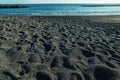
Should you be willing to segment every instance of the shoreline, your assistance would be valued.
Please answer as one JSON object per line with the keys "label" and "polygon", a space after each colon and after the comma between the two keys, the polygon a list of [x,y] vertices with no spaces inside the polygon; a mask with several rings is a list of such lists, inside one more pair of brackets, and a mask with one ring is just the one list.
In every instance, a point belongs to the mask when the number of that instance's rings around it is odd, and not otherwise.
{"label": "shoreline", "polygon": [[102,20],[104,22],[108,22],[119,23],[120,21],[120,15],[108,15],[100,16],[102,15],[98,16],[16,16],[18,15],[12,16],[11,15],[9,16],[5,15],[5,16],[0,15],[0,17],[33,17],[46,18],[82,18],[88,20],[94,20],[95,22],[95,20],[99,21]]}

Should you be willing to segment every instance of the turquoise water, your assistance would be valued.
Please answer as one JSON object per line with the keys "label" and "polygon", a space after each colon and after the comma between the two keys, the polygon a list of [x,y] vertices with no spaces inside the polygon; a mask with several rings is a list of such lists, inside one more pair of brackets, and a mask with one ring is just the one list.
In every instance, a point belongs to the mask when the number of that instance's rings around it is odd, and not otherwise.
{"label": "turquoise water", "polygon": [[90,4],[92,5],[87,4],[89,5],[83,4],[24,4],[28,7],[26,8],[21,8],[17,9],[19,8],[5,9],[0,9],[0,15],[18,15],[22,16],[23,15],[28,16],[26,15],[31,16],[82,16],[97,15],[120,15],[120,5],[96,5],[92,4],[94,5]]}

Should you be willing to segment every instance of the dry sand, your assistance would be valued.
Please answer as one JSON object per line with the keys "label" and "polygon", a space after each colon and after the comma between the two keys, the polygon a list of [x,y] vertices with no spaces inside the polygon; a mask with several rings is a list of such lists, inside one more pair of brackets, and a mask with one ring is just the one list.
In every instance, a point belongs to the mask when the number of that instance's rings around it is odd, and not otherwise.
{"label": "dry sand", "polygon": [[103,17],[105,16],[95,17],[19,17],[1,16],[0,19],[0,80],[120,80],[120,16],[109,16]]}

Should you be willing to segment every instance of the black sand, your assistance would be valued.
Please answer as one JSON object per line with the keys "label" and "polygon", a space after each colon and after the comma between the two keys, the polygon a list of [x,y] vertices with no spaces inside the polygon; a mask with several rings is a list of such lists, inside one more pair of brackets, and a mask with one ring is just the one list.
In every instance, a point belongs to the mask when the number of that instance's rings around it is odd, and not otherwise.
{"label": "black sand", "polygon": [[8,16],[10,17],[0,17],[0,80],[120,80],[120,16],[111,16],[103,17],[105,16],[97,17],[12,17]]}

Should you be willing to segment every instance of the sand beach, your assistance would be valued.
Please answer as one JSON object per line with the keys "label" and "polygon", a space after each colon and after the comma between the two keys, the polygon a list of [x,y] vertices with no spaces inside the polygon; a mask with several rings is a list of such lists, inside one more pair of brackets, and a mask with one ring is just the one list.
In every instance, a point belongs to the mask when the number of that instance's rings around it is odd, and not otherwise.
{"label": "sand beach", "polygon": [[79,17],[81,16],[57,17],[53,16],[49,17],[35,16],[0,16],[0,80],[120,80],[120,16],[85,16]]}

